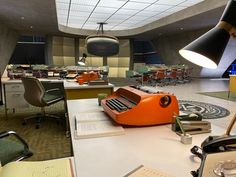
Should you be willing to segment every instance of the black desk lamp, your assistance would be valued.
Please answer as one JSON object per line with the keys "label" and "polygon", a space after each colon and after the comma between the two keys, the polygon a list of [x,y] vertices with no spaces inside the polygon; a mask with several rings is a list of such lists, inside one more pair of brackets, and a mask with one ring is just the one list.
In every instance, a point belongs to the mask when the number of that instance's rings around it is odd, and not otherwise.
{"label": "black desk lamp", "polygon": [[86,65],[85,61],[86,62],[87,55],[84,53],[83,52],[83,57],[78,61],[78,65],[81,66],[85,66]]}
{"label": "black desk lamp", "polygon": [[179,50],[180,55],[191,62],[192,62],[203,67],[214,69],[216,69],[218,65],[226,47],[230,37],[231,36],[236,39],[236,33],[235,35],[236,29],[235,30],[236,24],[236,0],[230,0],[227,5],[219,22],[215,27],[185,47],[183,49]]}

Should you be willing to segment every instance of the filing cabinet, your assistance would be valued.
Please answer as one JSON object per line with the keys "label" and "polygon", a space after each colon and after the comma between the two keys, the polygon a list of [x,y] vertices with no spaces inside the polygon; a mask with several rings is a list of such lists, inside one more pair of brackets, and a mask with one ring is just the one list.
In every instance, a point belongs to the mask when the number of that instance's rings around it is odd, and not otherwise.
{"label": "filing cabinet", "polygon": [[25,108],[29,107],[29,104],[25,101],[24,96],[24,87],[22,83],[6,83],[8,84],[4,84],[5,104],[6,112],[8,109],[12,109],[15,110],[17,108]]}

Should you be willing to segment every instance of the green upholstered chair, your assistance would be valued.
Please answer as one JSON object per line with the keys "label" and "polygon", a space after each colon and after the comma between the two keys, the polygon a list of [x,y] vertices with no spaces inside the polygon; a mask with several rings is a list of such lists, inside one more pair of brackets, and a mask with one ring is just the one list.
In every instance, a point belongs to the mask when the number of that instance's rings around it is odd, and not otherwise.
{"label": "green upholstered chair", "polygon": [[27,120],[32,119],[32,118],[37,120],[36,128],[39,128],[42,118],[52,118],[61,119],[61,117],[54,115],[45,113],[45,107],[49,106],[58,102],[62,100],[64,100],[64,95],[59,88],[57,88],[46,90],[45,89],[42,84],[37,78],[29,77],[22,77],[22,81],[25,90],[24,95],[25,100],[31,105],[33,106],[40,107],[41,109],[41,113],[34,116],[32,116],[24,118],[24,120],[23,124],[26,124]]}
{"label": "green upholstered chair", "polygon": [[12,131],[3,131],[5,132],[0,132],[0,157],[1,165],[4,165],[8,163],[9,162],[15,161],[19,161],[29,157],[33,155],[33,154],[29,149],[28,145],[25,140],[20,137],[16,132]]}

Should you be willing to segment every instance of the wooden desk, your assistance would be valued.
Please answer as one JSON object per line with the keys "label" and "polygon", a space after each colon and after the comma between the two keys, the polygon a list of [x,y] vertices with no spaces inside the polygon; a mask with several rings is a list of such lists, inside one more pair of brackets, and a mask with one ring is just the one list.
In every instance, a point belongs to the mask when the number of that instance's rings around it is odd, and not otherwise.
{"label": "wooden desk", "polygon": [[114,85],[111,84],[107,85],[88,85],[86,84],[80,85],[76,82],[72,81],[66,81],[65,79],[64,83],[64,87],[66,95],[66,99],[68,100],[79,99],[93,98],[97,98],[97,95],[100,93],[105,93],[109,95],[110,95],[113,93]]}
{"label": "wooden desk", "polygon": [[[176,177],[191,177],[190,172],[192,170],[196,170],[200,165],[200,161],[193,161],[190,159],[191,155],[190,149],[195,145],[200,145],[204,139],[210,135],[209,133],[197,135],[193,135],[193,143],[190,145],[185,145],[180,142],[180,137],[171,131],[170,125],[157,126],[133,128],[125,128],[125,135],[76,140],[74,138],[75,121],[75,116],[78,112],[102,110],[102,107],[98,106],[97,99],[83,99],[79,100],[68,100],[67,102],[69,117],[73,150],[77,175],[77,177],[121,177],[138,166],[142,164],[149,167],[161,170]],[[226,131],[212,124],[213,131],[212,135],[221,135]]]}
{"label": "wooden desk", "polygon": [[230,75],[229,86],[228,99],[230,95],[230,92],[236,92],[236,75]]}

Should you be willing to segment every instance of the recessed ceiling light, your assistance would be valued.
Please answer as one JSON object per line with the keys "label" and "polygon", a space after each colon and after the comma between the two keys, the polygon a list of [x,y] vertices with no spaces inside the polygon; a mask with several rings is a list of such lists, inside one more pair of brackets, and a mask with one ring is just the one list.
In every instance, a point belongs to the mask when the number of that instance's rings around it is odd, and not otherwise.
{"label": "recessed ceiling light", "polygon": [[20,19],[23,20],[26,18],[23,16],[21,16]]}
{"label": "recessed ceiling light", "polygon": [[[89,0],[55,0],[57,9],[57,16],[59,24],[69,27],[75,28],[88,29],[97,29],[96,25],[91,26],[91,22],[98,21],[109,21],[110,26],[109,29],[114,30],[121,30],[135,28],[143,26],[156,21],[162,18],[172,14],[183,9],[203,1],[203,0],[173,0],[169,1],[161,0]],[[121,28],[121,22],[130,23],[130,20],[134,24],[138,25],[124,25],[123,24]],[[184,4],[191,1],[191,4]],[[181,3],[181,7],[176,6]],[[180,28],[177,29],[180,30]]]}
{"label": "recessed ceiling light", "polygon": [[185,29],[181,27],[180,30],[181,30]]}
{"label": "recessed ceiling light", "polygon": [[34,26],[30,26],[31,30],[33,27]]}

